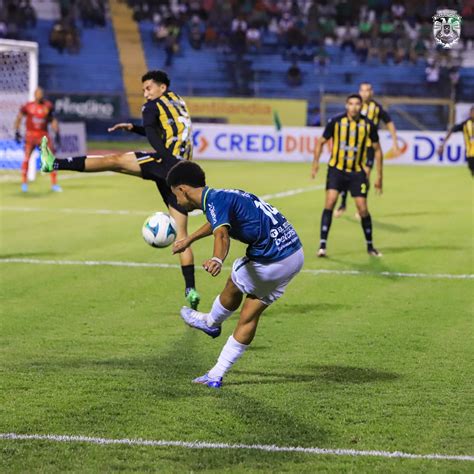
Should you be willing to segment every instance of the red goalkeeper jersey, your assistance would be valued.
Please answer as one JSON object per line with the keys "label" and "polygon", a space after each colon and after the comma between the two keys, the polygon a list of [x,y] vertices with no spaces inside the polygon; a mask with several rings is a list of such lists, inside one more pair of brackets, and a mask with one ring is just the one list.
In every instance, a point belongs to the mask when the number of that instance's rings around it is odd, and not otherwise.
{"label": "red goalkeeper jersey", "polygon": [[27,134],[45,134],[48,130],[48,125],[53,116],[53,104],[46,100],[40,103],[32,101],[27,103],[21,107],[21,113],[26,116],[26,130]]}

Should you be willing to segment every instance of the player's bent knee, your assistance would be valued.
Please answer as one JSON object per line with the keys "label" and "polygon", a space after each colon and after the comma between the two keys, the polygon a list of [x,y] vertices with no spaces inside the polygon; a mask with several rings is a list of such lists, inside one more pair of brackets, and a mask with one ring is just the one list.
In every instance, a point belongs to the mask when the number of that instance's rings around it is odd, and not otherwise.
{"label": "player's bent knee", "polygon": [[122,155],[114,154],[110,155],[106,155],[103,159],[106,163],[108,168],[112,171],[122,171],[122,164],[121,159],[120,159]]}
{"label": "player's bent knee", "polygon": [[108,156],[109,163],[113,170],[124,173],[136,175],[141,175],[140,167],[136,160],[135,153],[125,153],[123,154],[116,154]]}
{"label": "player's bent knee", "polygon": [[336,190],[331,189],[327,191],[325,202],[325,208],[331,210],[333,210],[337,202],[337,200],[339,196],[339,192]]}
{"label": "player's bent knee", "polygon": [[357,206],[358,214],[359,212],[360,217],[367,217],[369,213],[367,206]]}

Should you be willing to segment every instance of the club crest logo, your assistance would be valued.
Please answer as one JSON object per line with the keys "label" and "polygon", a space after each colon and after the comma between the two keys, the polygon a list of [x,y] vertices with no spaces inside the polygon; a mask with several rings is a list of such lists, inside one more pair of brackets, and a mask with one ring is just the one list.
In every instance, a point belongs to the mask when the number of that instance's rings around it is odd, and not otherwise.
{"label": "club crest logo", "polygon": [[443,46],[443,48],[450,48],[458,42],[461,34],[461,16],[454,10],[444,9],[442,10],[438,10],[433,17],[433,33],[435,41],[439,44]]}

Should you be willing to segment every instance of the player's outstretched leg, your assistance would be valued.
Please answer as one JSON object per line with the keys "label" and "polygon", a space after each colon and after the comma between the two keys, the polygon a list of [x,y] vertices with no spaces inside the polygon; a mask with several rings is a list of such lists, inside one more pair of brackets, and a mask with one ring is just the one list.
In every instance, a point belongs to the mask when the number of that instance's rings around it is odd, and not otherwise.
{"label": "player's outstretched leg", "polygon": [[343,191],[340,193],[341,199],[341,201],[339,206],[335,212],[334,214],[336,218],[338,218],[342,216],[346,210],[347,202],[348,191],[346,190],[347,191]]}
{"label": "player's outstretched leg", "polygon": [[139,164],[137,162],[135,153],[129,152],[120,154],[102,155],[79,156],[62,159],[57,159],[48,146],[48,140],[44,136],[41,143],[41,171],[48,173],[58,170],[64,170],[82,172],[94,172],[113,171],[140,177],[142,176]]}
{"label": "player's outstretched leg", "polygon": [[237,310],[241,303],[243,295],[233,282],[231,278],[229,278],[222,293],[217,296],[209,313],[204,313],[196,311],[188,307],[182,307],[180,314],[183,319],[189,326],[202,331],[208,335],[214,338],[219,336],[221,332],[221,324],[227,319]]}
{"label": "player's outstretched leg", "polygon": [[193,383],[203,384],[211,388],[221,388],[224,376],[227,372],[244,353],[254,338],[260,316],[267,307],[264,303],[259,300],[254,296],[248,295],[242,308],[237,326],[233,334],[229,337],[220,354],[216,364],[209,372],[193,380]]}
{"label": "player's outstretched leg", "polygon": [[364,234],[366,241],[367,251],[370,256],[378,257],[382,257],[382,253],[375,248],[373,244],[373,233],[371,216],[368,210],[367,206],[367,202],[366,198],[362,197],[356,197],[355,200],[359,215],[361,216],[361,224]]}

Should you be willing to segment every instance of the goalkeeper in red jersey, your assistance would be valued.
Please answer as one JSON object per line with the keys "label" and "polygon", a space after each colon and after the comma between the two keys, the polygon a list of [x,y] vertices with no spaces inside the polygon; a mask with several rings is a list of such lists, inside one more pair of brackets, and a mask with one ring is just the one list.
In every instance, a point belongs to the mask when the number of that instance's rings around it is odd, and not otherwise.
{"label": "goalkeeper in red jersey", "polygon": [[[34,149],[41,144],[42,138],[46,136],[51,144],[48,133],[48,125],[51,124],[51,128],[55,133],[55,144],[59,145],[60,136],[59,135],[59,127],[57,119],[53,116],[53,104],[45,99],[43,89],[38,87],[35,91],[34,96],[34,100],[25,104],[21,107],[14,124],[16,142],[20,142],[21,138],[19,129],[23,118],[26,117],[25,152],[24,159],[22,165],[22,192],[28,192],[28,187],[27,176],[29,160]],[[63,191],[57,183],[57,172],[51,173],[51,187],[52,191],[57,192]]]}

